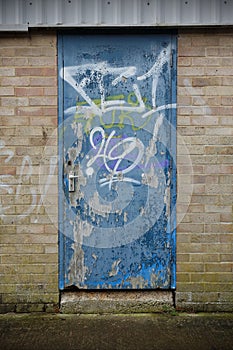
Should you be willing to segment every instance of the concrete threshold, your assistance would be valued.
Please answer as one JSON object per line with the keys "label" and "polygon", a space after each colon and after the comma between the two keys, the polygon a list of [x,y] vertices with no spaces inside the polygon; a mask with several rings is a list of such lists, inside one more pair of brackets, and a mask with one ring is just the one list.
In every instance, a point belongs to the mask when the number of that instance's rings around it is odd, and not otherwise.
{"label": "concrete threshold", "polygon": [[145,313],[168,312],[174,310],[173,293],[172,291],[100,291],[79,291],[71,292],[66,291],[61,293],[60,309],[62,313],[67,314],[117,314]]}

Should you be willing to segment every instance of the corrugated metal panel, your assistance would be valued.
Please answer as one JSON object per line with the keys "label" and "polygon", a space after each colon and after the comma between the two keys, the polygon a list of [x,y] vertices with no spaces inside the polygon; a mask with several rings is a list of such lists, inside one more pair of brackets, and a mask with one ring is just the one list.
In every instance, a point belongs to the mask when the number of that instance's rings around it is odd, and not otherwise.
{"label": "corrugated metal panel", "polygon": [[28,27],[69,27],[92,26],[179,26],[198,26],[233,25],[233,0],[0,0],[0,30],[27,30]]}

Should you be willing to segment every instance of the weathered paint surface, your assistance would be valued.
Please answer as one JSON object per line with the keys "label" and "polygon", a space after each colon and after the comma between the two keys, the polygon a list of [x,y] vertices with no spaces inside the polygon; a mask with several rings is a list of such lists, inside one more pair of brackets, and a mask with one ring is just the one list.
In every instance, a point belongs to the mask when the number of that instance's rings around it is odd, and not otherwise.
{"label": "weathered paint surface", "polygon": [[169,35],[122,36],[114,35],[102,35],[90,36],[64,35],[59,38],[60,130],[60,156],[61,160],[60,184],[60,289],[73,285],[80,288],[95,289],[138,289],[173,288],[175,277],[174,266],[175,250],[174,227],[175,135],[175,97],[175,40]]}

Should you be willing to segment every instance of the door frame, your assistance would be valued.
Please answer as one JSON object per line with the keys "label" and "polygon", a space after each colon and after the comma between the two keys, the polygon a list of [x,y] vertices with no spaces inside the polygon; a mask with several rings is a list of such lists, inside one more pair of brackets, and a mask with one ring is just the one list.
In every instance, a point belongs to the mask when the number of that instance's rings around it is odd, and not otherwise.
{"label": "door frame", "polygon": [[[123,34],[134,35],[151,34],[156,36],[160,34],[164,34],[171,35],[172,51],[172,61],[171,65],[172,85],[170,90],[171,94],[171,100],[175,98],[176,102],[177,100],[177,30],[157,30],[156,29],[147,27],[139,28],[133,27],[135,28],[81,28],[77,30],[61,31],[57,33],[58,71],[58,155],[58,186],[60,190],[63,188],[63,155],[64,144],[63,135],[63,129],[59,130],[59,126],[63,125],[63,104],[64,90],[64,80],[59,77],[59,71],[62,66],[63,68],[63,36],[71,34],[83,35],[84,34],[90,35],[109,34]],[[177,190],[177,176],[176,165],[177,143],[176,131],[177,123],[177,109],[172,107],[170,115],[170,123],[174,127],[172,132],[171,130],[170,147],[172,150],[172,161],[170,171],[171,182],[170,191],[170,211],[171,215],[168,224],[168,228],[171,238],[171,272],[170,290],[176,290],[176,212]],[[64,240],[63,201],[61,196],[58,197],[58,227],[59,263],[59,290],[64,292],[65,288],[64,278],[65,274],[64,257]]]}

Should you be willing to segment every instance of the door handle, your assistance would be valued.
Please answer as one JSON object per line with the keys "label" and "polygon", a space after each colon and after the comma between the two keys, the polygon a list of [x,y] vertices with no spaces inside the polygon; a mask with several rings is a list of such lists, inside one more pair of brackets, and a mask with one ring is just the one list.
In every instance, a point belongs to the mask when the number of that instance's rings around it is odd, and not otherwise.
{"label": "door handle", "polygon": [[72,170],[69,174],[68,179],[68,184],[69,192],[74,192],[75,190],[75,183],[74,179],[79,177],[77,174],[76,176]]}

